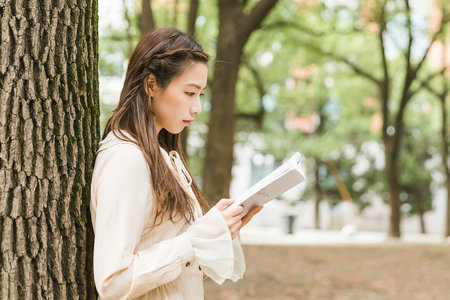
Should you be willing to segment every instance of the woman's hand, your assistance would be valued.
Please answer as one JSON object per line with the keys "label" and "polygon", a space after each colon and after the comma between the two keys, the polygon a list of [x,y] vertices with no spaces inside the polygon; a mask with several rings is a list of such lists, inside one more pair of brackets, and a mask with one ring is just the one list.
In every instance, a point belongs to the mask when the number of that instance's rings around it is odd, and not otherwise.
{"label": "woman's hand", "polygon": [[232,239],[236,237],[242,225],[243,211],[243,206],[230,206],[236,200],[232,199],[222,199],[215,205],[221,213],[229,229]]}
{"label": "woman's hand", "polygon": [[229,229],[232,239],[236,237],[240,229],[248,223],[256,213],[258,213],[262,208],[262,206],[254,206],[249,212],[246,216],[243,216],[243,207],[239,205],[240,206],[229,206],[236,200],[232,199],[222,199],[215,205],[221,213]]}

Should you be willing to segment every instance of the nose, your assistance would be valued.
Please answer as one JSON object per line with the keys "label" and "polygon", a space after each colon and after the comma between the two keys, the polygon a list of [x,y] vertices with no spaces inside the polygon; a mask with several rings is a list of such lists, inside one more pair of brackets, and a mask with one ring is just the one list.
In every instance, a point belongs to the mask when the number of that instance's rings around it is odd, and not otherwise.
{"label": "nose", "polygon": [[202,108],[201,101],[200,97],[198,97],[191,109],[191,111],[193,115],[200,114],[202,112]]}

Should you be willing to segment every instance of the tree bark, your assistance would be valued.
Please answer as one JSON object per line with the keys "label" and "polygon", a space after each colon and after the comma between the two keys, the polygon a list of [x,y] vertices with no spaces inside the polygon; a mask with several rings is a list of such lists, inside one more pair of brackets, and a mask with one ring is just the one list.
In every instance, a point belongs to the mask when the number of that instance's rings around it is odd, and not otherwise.
{"label": "tree bark", "polygon": [[97,0],[63,1],[50,0],[32,1],[0,1],[1,38],[0,49],[0,271],[1,299],[94,299],[96,294],[93,279],[93,234],[89,212],[90,184],[96,148],[99,138],[98,63]]}
{"label": "tree bark", "polygon": [[231,171],[233,163],[233,154],[235,119],[235,90],[243,48],[251,33],[259,27],[261,23],[272,7],[276,4],[277,0],[261,0],[256,4],[248,15],[243,15],[239,0],[219,0],[219,32],[217,44],[216,61],[211,96],[211,107],[209,129],[207,137],[206,150],[203,177],[203,192],[212,205],[221,198],[229,196],[229,188],[231,180]]}
{"label": "tree bark", "polygon": [[156,28],[156,26],[151,5],[151,0],[142,0],[142,9],[141,13],[139,17],[139,27],[141,35],[142,36],[146,33],[152,29]]}

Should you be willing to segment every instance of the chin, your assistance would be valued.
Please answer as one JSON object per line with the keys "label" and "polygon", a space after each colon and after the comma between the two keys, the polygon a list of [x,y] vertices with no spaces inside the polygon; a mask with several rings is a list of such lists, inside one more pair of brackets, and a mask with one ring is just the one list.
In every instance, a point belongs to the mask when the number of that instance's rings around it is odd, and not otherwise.
{"label": "chin", "polygon": [[184,128],[183,126],[183,128],[173,129],[166,129],[169,133],[174,134],[178,134],[182,132]]}

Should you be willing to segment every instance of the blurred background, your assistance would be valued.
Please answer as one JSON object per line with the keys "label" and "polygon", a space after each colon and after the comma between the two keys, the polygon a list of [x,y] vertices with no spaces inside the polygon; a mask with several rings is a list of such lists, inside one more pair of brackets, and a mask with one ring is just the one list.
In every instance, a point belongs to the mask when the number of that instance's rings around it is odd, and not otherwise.
{"label": "blurred background", "polygon": [[[240,233],[249,266],[246,278],[237,285],[217,286],[207,280],[206,299],[446,299],[450,294],[445,284],[450,278],[445,266],[448,261],[447,238],[450,234],[449,206],[450,192],[449,118],[450,102],[450,5],[447,0],[201,0],[99,0],[99,49],[101,120],[103,126],[118,102],[128,58],[141,35],[153,28],[175,27],[192,35],[211,56],[208,85],[203,102],[203,114],[182,134],[189,167],[212,205],[221,198],[237,196],[278,166],[290,155],[298,151],[305,157],[307,181],[270,202]],[[394,273],[383,273],[386,266],[393,266]],[[416,273],[409,281],[404,274]]]}

